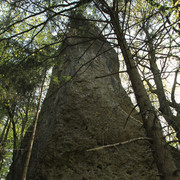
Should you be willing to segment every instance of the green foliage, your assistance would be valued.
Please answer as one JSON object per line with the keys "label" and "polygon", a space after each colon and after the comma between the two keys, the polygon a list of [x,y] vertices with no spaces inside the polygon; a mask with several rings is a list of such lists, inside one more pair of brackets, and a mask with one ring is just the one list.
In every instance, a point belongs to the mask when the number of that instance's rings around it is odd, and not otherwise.
{"label": "green foliage", "polygon": [[61,84],[59,83],[64,83],[68,82],[72,80],[72,77],[70,76],[62,76],[59,80],[59,77],[55,76],[51,76],[52,81],[57,85]]}
{"label": "green foliage", "polygon": [[[37,34],[39,30],[38,28],[34,31],[29,31],[29,33],[21,33],[31,26],[38,25],[36,24],[41,23],[41,19],[39,17],[35,18],[31,18],[27,21],[22,21],[21,23],[17,23],[14,27],[10,25],[23,18],[22,15],[17,13],[17,16],[11,19],[6,16],[9,7],[7,5],[7,10],[6,14],[0,14],[2,21],[0,21],[1,27],[11,26],[5,33],[0,35],[0,104],[0,137],[5,129],[3,136],[1,144],[1,153],[2,157],[0,159],[0,179],[5,178],[9,169],[9,165],[12,163],[13,149],[19,149],[21,141],[25,133],[28,128],[33,122],[37,105],[38,91],[37,91],[47,69],[51,68],[54,64],[53,57],[55,50],[56,43],[51,46],[47,45],[52,43],[52,35],[49,31],[41,31],[41,33]],[[11,124],[9,130],[5,125],[10,118],[11,120]],[[20,33],[23,35],[12,38],[8,38]],[[4,30],[0,29],[1,33]],[[46,34],[49,33],[49,36]]]}
{"label": "green foliage", "polygon": [[68,82],[72,80],[72,77],[70,76],[62,76],[62,81],[64,82]]}
{"label": "green foliage", "polygon": [[53,76],[51,77],[54,83],[58,85],[60,84],[60,82],[57,76]]}

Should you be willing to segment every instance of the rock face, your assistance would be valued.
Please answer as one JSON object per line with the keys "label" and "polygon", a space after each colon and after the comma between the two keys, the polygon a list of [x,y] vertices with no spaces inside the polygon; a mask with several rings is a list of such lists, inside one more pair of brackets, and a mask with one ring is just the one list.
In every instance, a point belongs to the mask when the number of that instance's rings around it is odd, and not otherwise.
{"label": "rock face", "polygon": [[[146,135],[141,124],[134,118],[130,117],[125,128],[124,127],[127,117],[133,106],[122,86],[118,74],[119,68],[118,57],[115,51],[112,47],[101,34],[98,28],[82,20],[70,25],[75,27],[70,28],[68,35],[60,50],[61,52],[58,59],[58,64],[53,71],[53,77],[49,89],[40,114],[34,146],[28,171],[27,180],[131,180],[151,180],[158,179],[158,173],[151,153],[150,144],[146,141],[138,141],[115,147],[94,151],[86,151],[96,147],[128,140]],[[12,178],[12,168],[7,180],[14,179],[21,179],[22,169],[26,155],[25,151],[14,163],[15,170]],[[105,77],[97,78],[108,74],[113,74]],[[24,139],[24,147],[26,144]]]}

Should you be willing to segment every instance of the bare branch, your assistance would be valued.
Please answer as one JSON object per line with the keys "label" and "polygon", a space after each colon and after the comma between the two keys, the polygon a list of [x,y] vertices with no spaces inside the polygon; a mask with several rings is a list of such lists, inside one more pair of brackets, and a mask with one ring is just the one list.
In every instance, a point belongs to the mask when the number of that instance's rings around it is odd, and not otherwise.
{"label": "bare branch", "polygon": [[101,146],[99,147],[86,150],[87,152],[96,151],[103,150],[103,149],[116,147],[122,145],[128,144],[136,141],[143,140],[152,141],[152,139],[148,137],[139,137],[137,138],[131,139],[126,141],[112,144]]}

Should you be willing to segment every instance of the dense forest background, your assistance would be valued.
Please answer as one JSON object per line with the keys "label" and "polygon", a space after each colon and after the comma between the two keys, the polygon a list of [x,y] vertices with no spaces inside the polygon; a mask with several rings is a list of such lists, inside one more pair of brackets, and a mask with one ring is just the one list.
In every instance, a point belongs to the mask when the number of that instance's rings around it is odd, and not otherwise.
{"label": "dense forest background", "polygon": [[[179,50],[180,44],[180,0],[174,0],[98,0],[62,0],[2,0],[0,4],[0,114],[0,178],[5,179],[9,170],[9,168],[15,157],[16,151],[20,150],[21,142],[29,127],[38,121],[38,116],[42,103],[47,91],[50,79],[59,84],[59,79],[51,74],[52,68],[58,63],[57,58],[59,54],[59,49],[70,27],[70,23],[73,18],[82,19],[76,14],[81,14],[85,19],[98,27],[106,39],[116,51],[118,53],[120,68],[117,73],[121,78],[124,87],[134,103],[134,109],[140,112],[147,135],[154,142],[152,146],[155,152],[155,158],[159,171],[166,177],[167,174],[174,174],[177,170],[169,155],[169,145],[175,149],[179,149],[180,130],[180,82],[179,74],[180,68],[180,54]],[[68,76],[63,78],[67,82],[75,77]],[[33,136],[29,140],[29,144],[33,145]],[[106,74],[99,78],[103,78],[112,74]],[[35,135],[35,128],[32,135]],[[86,25],[84,29],[86,32]]]}

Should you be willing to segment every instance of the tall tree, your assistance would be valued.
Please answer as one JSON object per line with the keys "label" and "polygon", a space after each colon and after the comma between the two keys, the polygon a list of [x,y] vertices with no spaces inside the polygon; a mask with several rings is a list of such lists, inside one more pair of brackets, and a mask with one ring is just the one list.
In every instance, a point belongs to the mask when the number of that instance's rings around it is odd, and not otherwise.
{"label": "tall tree", "polygon": [[154,156],[156,160],[158,168],[164,179],[179,179],[180,176],[177,174],[175,175],[176,171],[177,173],[177,168],[175,164],[171,154],[167,147],[165,146],[166,142],[163,139],[160,122],[149,99],[147,94],[136,66],[136,62],[134,60],[132,55],[125,38],[125,35],[122,28],[123,27],[120,23],[119,14],[118,15],[119,8],[118,3],[117,1],[113,1],[113,6],[109,6],[104,0],[100,1],[100,6],[98,3],[97,5],[100,10],[106,14],[108,14],[110,17],[115,34],[117,37],[118,44],[120,47],[126,64],[128,73],[134,90],[137,102],[142,116],[143,122],[147,132],[147,135],[153,139],[153,141],[152,146],[155,151]]}

